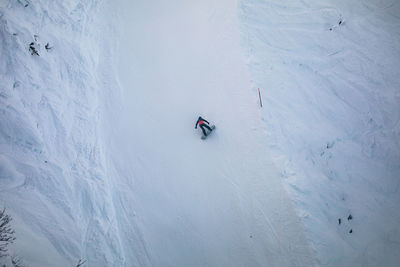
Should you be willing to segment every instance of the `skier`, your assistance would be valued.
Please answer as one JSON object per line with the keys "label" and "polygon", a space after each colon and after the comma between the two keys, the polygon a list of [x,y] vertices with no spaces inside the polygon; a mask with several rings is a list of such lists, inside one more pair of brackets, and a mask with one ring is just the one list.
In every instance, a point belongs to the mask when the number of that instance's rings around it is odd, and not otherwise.
{"label": "skier", "polygon": [[196,129],[197,129],[197,125],[199,125],[203,132],[204,136],[208,136],[207,135],[205,128],[206,128],[211,132],[213,129],[208,126],[209,122],[201,117],[200,115],[196,123],[195,128]]}

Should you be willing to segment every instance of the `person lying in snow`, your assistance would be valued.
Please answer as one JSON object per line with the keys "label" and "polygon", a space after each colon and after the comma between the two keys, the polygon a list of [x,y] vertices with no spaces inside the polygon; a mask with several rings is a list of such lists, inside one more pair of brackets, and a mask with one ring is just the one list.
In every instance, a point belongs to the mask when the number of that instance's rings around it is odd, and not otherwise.
{"label": "person lying in snow", "polygon": [[200,115],[196,123],[195,128],[196,129],[197,129],[197,125],[199,125],[203,132],[204,136],[208,136],[207,135],[205,128],[207,128],[211,133],[212,129],[213,128],[211,128],[206,124],[209,124],[209,122],[201,117]]}

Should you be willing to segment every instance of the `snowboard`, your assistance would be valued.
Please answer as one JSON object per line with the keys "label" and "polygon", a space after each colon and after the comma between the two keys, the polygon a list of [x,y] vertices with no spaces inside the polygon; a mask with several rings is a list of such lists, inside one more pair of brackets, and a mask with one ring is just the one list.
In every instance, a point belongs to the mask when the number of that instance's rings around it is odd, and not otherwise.
{"label": "snowboard", "polygon": [[207,132],[207,136],[202,135],[201,139],[204,140],[214,131],[216,127],[214,126],[216,125],[213,125],[209,127],[213,130],[211,131],[206,130]]}

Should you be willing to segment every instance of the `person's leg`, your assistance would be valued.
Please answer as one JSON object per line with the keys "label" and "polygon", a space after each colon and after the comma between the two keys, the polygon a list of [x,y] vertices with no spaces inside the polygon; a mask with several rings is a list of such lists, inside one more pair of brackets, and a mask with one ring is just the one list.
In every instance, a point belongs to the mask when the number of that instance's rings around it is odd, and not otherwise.
{"label": "person's leg", "polygon": [[203,123],[204,127],[206,127],[209,131],[213,131],[212,130],[208,125],[204,124]]}
{"label": "person's leg", "polygon": [[200,126],[201,130],[202,129],[204,136],[208,136],[207,135],[206,131],[204,127],[208,125],[203,124],[201,125]]}

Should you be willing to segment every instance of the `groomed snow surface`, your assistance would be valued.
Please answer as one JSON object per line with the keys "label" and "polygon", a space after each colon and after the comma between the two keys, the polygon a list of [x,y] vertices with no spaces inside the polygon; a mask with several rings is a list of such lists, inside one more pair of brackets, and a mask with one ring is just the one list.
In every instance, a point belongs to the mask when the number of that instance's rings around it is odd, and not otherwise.
{"label": "groomed snow surface", "polygon": [[[0,5],[0,204],[13,218],[12,224],[17,238],[8,253],[21,257],[27,266],[76,266],[80,258],[86,260],[85,266],[398,266],[400,246],[400,103],[400,4],[393,0],[333,1],[206,0],[202,1],[128,0],[105,1],[87,0],[50,1],[4,0]],[[201,132],[193,126],[199,114],[218,127],[207,140],[200,140]],[[31,41],[39,55],[32,55],[29,49]],[[258,88],[261,92],[263,107],[259,107]],[[11,266],[7,257],[1,261]]]}

